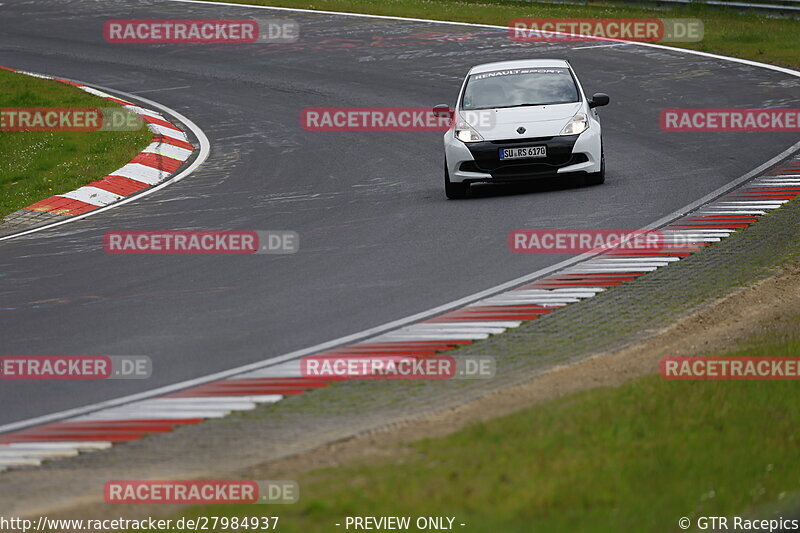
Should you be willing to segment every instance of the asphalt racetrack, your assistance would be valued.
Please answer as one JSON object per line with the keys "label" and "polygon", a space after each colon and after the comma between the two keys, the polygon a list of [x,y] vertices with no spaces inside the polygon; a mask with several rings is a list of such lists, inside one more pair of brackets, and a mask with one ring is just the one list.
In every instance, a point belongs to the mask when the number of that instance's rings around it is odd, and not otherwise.
{"label": "asphalt racetrack", "polygon": [[[55,229],[0,243],[0,353],[4,355],[148,355],[155,364],[150,380],[4,382],[0,389],[0,425],[135,393],[274,357],[403,318],[552,265],[568,257],[554,254],[513,254],[506,245],[510,230],[525,228],[587,228],[636,229],[660,219],[773,158],[797,141],[792,133],[664,133],[658,115],[664,107],[800,107],[799,79],[762,68],[670,50],[633,45],[513,43],[505,31],[478,27],[162,1],[35,0],[0,3],[0,65],[70,78],[154,100],[184,114],[203,130],[212,144],[209,158],[192,176],[138,201]],[[605,185],[585,188],[551,181],[531,186],[475,186],[471,200],[446,201],[443,189],[441,133],[435,132],[315,132],[302,129],[299,116],[305,107],[424,107],[453,102],[464,74],[475,63],[524,58],[569,58],[588,93],[607,92],[612,104],[601,109],[608,173]],[[176,229],[295,230],[300,236],[300,252],[293,255],[215,256],[106,255],[102,237],[107,230],[171,230]],[[297,44],[108,44],[103,37],[103,24],[107,19],[258,18],[290,18],[300,23],[301,39]]]}

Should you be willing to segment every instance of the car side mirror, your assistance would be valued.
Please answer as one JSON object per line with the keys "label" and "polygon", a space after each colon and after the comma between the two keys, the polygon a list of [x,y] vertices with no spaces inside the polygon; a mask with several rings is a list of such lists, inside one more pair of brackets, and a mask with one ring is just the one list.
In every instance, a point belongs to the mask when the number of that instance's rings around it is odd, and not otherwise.
{"label": "car side mirror", "polygon": [[604,93],[594,93],[591,99],[588,103],[590,108],[592,108],[609,105],[610,99],[608,95]]}
{"label": "car side mirror", "polygon": [[448,117],[448,118],[452,117],[454,113],[447,104],[440,104],[432,107],[433,114],[438,117]]}

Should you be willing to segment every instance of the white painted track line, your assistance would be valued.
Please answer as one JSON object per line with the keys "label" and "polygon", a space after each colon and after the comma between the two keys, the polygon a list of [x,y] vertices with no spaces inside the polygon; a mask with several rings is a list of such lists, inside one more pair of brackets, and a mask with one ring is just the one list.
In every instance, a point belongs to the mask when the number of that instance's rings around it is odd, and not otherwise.
{"label": "white painted track line", "polygon": [[420,324],[419,326],[429,326],[445,324],[449,326],[458,327],[495,327],[499,328],[512,329],[520,326],[523,322],[519,321],[487,321],[484,319],[471,321],[466,320],[462,322],[455,321],[437,322]]}

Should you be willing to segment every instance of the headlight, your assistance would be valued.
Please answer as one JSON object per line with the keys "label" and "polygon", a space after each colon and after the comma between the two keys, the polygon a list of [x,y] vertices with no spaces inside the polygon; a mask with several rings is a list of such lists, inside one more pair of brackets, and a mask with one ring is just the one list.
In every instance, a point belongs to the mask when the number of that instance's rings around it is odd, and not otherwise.
{"label": "headlight", "polygon": [[483,137],[467,123],[463,121],[459,121],[454,130],[455,137],[461,141],[466,143],[484,141]]}
{"label": "headlight", "polygon": [[561,135],[572,135],[579,134],[583,132],[589,127],[588,118],[586,114],[582,112],[575,115],[565,127],[561,130]]}

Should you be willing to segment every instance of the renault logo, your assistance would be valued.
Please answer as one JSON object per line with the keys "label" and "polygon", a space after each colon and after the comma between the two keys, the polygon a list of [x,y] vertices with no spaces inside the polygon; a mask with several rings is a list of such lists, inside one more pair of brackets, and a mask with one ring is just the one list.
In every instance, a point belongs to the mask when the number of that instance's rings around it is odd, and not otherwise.
{"label": "renault logo", "polygon": [[526,132],[526,128],[525,128],[521,126],[519,127],[518,127],[516,131],[520,134],[524,134]]}

